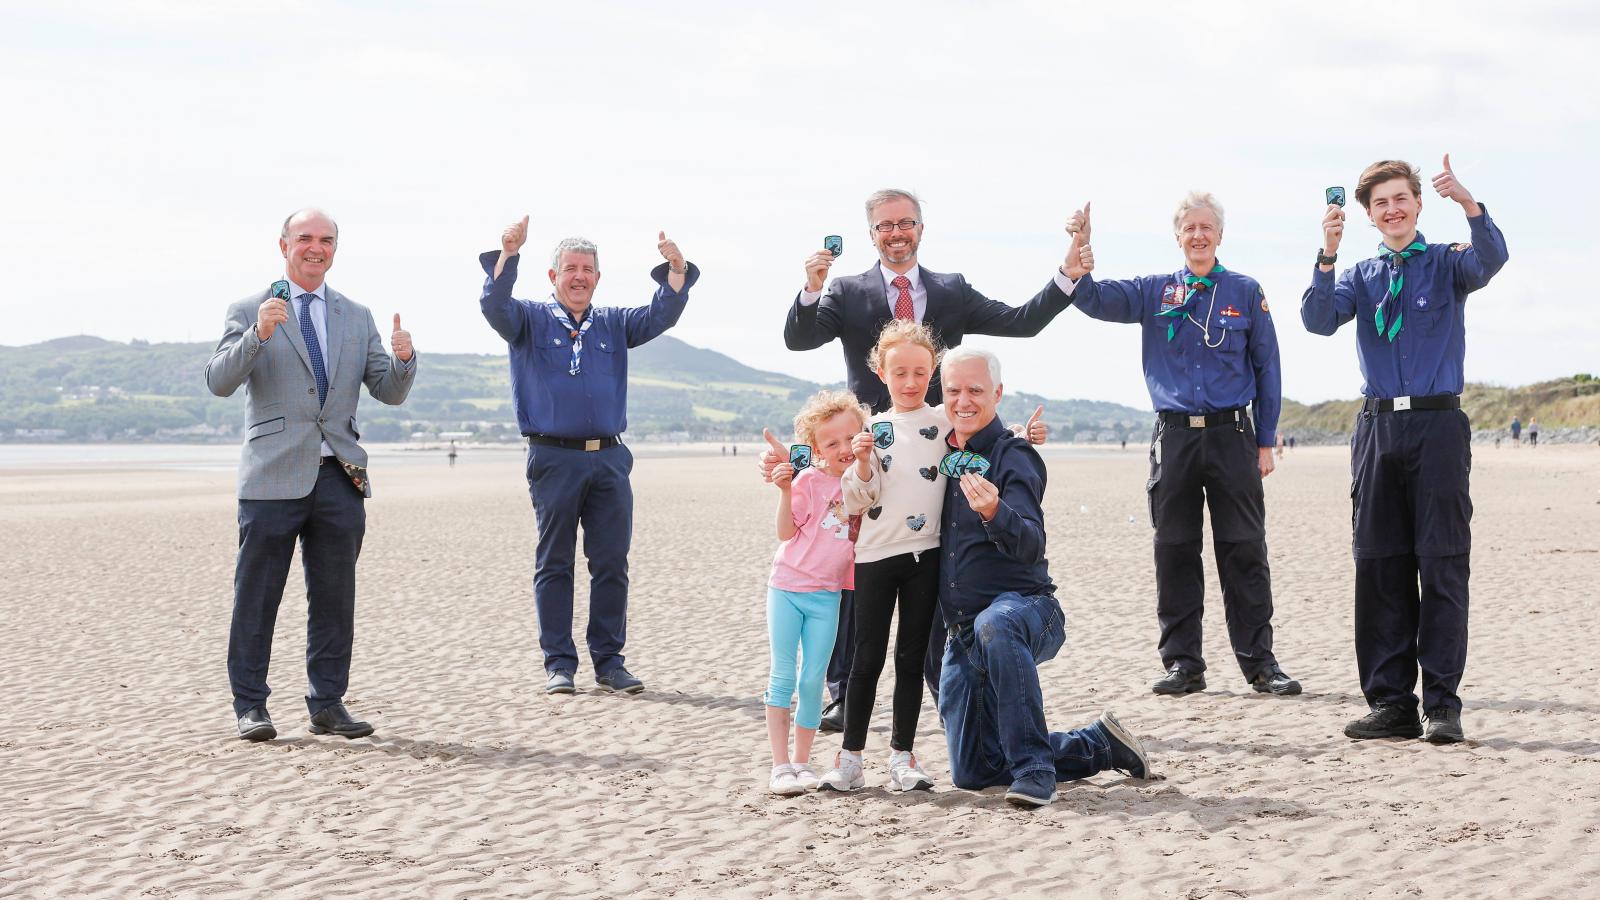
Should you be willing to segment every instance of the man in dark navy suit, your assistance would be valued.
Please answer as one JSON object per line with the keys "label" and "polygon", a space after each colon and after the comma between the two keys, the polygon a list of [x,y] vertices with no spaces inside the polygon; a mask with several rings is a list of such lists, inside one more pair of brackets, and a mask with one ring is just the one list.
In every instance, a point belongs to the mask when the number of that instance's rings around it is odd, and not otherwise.
{"label": "man in dark navy suit", "polygon": [[[957,347],[968,333],[1031,338],[1070,305],[1069,293],[1074,282],[1062,265],[1039,293],[1019,308],[986,297],[971,286],[962,275],[931,272],[919,266],[917,255],[924,228],[918,197],[907,191],[886,188],[870,195],[865,203],[870,237],[881,259],[871,269],[858,275],[836,278],[824,293],[825,280],[834,258],[830,251],[822,249],[805,260],[806,283],[788,313],[784,334],[789,350],[812,350],[838,338],[843,345],[850,390],[876,414],[891,406],[887,387],[868,366],[867,358],[884,325],[896,319],[912,319],[926,325],[945,349]],[[821,731],[842,731],[843,701],[851,657],[852,592],[843,592],[839,634],[827,676],[832,702],[824,712]],[[936,622],[927,665],[930,689],[937,698],[938,668],[943,649],[942,625]],[[929,383],[927,402],[934,406],[942,402],[942,389],[937,372]]]}

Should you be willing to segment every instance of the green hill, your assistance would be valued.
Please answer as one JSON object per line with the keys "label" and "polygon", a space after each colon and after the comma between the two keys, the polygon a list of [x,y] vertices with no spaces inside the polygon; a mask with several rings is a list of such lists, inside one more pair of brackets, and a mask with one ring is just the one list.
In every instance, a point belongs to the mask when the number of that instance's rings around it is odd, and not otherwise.
{"label": "green hill", "polygon": [[[244,397],[215,398],[204,387],[203,368],[213,349],[212,343],[121,343],[77,335],[22,347],[0,347],[0,441],[235,441],[243,417]],[[786,430],[802,400],[821,385],[748,366],[725,355],[664,336],[630,352],[629,432],[634,438],[725,439],[755,437],[763,427]],[[360,407],[364,438],[376,441],[400,441],[415,433],[467,432],[488,440],[513,439],[518,434],[510,406],[508,362],[504,355],[425,353],[425,370],[403,407],[389,407],[364,397]],[[1041,403],[1057,439],[1102,440],[1137,439],[1148,432],[1149,413],[1115,404],[1084,400],[1066,401],[1019,393],[1005,398],[1001,412],[1006,421],[1022,421]]]}
{"label": "green hill", "polygon": [[[1462,407],[1476,431],[1505,431],[1515,414],[1525,424],[1536,417],[1543,430],[1562,429],[1584,430],[1600,428],[1600,381],[1586,373],[1570,377],[1519,387],[1467,384],[1462,396]],[[1309,406],[1285,399],[1280,420],[1279,432],[1297,435],[1300,439],[1314,443],[1349,437],[1360,404],[1359,400],[1329,401]]]}

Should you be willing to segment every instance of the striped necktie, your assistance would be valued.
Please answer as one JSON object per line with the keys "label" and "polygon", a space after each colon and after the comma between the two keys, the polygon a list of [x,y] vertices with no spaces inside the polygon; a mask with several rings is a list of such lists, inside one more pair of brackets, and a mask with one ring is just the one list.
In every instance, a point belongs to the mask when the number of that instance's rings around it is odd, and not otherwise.
{"label": "striped necktie", "polygon": [[566,309],[556,302],[552,311],[558,322],[568,331],[571,344],[571,353],[569,367],[569,375],[579,375],[584,335],[592,325],[594,317],[592,308],[580,324],[575,325]]}
{"label": "striped necktie", "polygon": [[913,320],[915,316],[914,308],[909,279],[903,275],[899,275],[892,280],[891,284],[900,290],[895,304],[894,315],[897,320]]}
{"label": "striped necktie", "polygon": [[319,398],[319,407],[324,404],[328,390],[328,380],[321,346],[312,321],[310,307],[316,295],[304,292],[300,297],[299,326],[311,363]]}
{"label": "striped necktie", "polygon": [[[1374,319],[1378,334],[1393,342],[1403,326],[1403,305],[1397,301],[1404,284],[1403,262],[1412,256],[1426,252],[1427,245],[1419,241],[1414,241],[1406,247],[1397,251],[1380,244],[1379,256],[1389,262],[1389,282],[1386,296],[1377,306]],[[1385,322],[1384,307],[1392,303],[1394,308],[1394,320],[1385,333]]]}

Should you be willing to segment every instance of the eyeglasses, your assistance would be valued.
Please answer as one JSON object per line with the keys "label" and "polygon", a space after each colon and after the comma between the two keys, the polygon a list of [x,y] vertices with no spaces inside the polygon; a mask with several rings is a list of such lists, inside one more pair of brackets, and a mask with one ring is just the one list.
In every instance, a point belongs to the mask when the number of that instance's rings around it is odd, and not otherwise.
{"label": "eyeglasses", "polygon": [[917,227],[920,223],[916,220],[910,219],[907,219],[896,222],[887,222],[879,223],[873,226],[875,230],[881,233],[892,233],[897,229],[901,231],[911,231]]}

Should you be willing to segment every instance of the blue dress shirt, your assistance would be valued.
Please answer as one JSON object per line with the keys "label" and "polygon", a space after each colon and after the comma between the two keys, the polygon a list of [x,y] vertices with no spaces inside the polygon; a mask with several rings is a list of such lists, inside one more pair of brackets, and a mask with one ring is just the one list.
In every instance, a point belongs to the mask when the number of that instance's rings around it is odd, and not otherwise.
{"label": "blue dress shirt", "polygon": [[698,279],[699,269],[689,263],[683,290],[674,292],[668,283],[668,263],[655,267],[650,276],[659,284],[650,305],[632,308],[591,306],[587,314],[593,322],[583,334],[580,373],[569,374],[572,353],[570,331],[557,321],[558,302],[518,300],[511,297],[521,255],[509,257],[498,280],[492,275],[501,251],[484,252],[479,258],[487,276],[479,303],[484,317],[508,343],[514,409],[521,433],[572,439],[604,438],[621,434],[626,428],[627,350],[654,339],[678,322],[688,300],[688,290]]}
{"label": "blue dress shirt", "polygon": [[[1073,306],[1094,318],[1110,322],[1141,323],[1143,368],[1155,412],[1206,414],[1252,406],[1258,447],[1274,447],[1281,406],[1281,366],[1275,329],[1263,289],[1253,278],[1230,270],[1210,272],[1214,285],[1196,293],[1185,284],[1185,277],[1192,274],[1187,267],[1172,274],[1143,276],[1129,280],[1096,282],[1089,274],[1080,279],[1072,294]],[[1175,319],[1160,313],[1177,308],[1188,314]],[[1177,325],[1173,338],[1168,340],[1168,328]]]}
{"label": "blue dress shirt", "polygon": [[1024,596],[1053,595],[1055,589],[1048,573],[1042,505],[1047,473],[1041,457],[1027,441],[1013,435],[997,417],[972,437],[964,448],[987,458],[991,467],[984,477],[999,489],[999,505],[993,518],[987,523],[972,509],[960,487],[959,479],[947,478],[941,526],[939,604],[947,625],[968,625],[1001,594],[1012,591]]}
{"label": "blue dress shirt", "polygon": [[[1302,298],[1301,317],[1309,332],[1330,336],[1346,323],[1356,319],[1358,360],[1364,380],[1362,391],[1367,398],[1460,394],[1464,386],[1464,304],[1468,294],[1486,285],[1509,258],[1504,238],[1484,207],[1481,215],[1467,218],[1472,239],[1470,244],[1427,244],[1426,251],[1401,263],[1404,279],[1397,306],[1403,311],[1403,326],[1392,342],[1376,330],[1375,311],[1388,294],[1390,264],[1379,256],[1358,262],[1337,275],[1314,268],[1311,285]],[[1385,310],[1392,323],[1395,303]],[[1427,243],[1419,232],[1415,240]]]}

